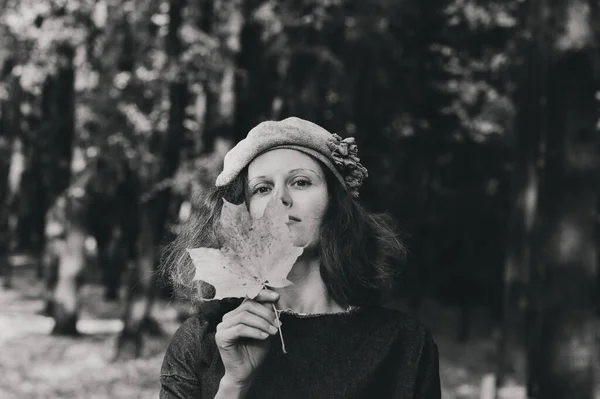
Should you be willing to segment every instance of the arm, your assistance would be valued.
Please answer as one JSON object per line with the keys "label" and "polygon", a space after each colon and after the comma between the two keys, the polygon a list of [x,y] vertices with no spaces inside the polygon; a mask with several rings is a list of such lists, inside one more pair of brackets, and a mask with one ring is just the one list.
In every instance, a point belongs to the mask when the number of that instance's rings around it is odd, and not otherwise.
{"label": "arm", "polygon": [[427,333],[419,361],[418,366],[417,378],[414,399],[441,399],[441,391],[439,371],[439,354],[437,346],[430,333]]}
{"label": "arm", "polygon": [[201,342],[206,332],[207,323],[203,320],[193,317],[182,324],[173,336],[166,350],[161,369],[160,376],[160,399],[189,399],[193,398],[202,399],[202,385],[198,375],[197,371],[203,371],[203,354]]}
{"label": "arm", "polygon": [[[278,294],[264,290],[253,300],[247,300],[233,310],[223,315],[220,322],[216,327],[214,339],[206,339],[209,323],[203,318],[191,317],[177,330],[166,351],[161,370],[161,384],[160,399],[210,399],[214,398],[241,399],[246,397],[254,371],[264,359],[268,351],[269,345],[268,337],[277,333],[275,322],[275,314],[269,305],[278,299]],[[221,369],[212,367],[217,356],[219,356],[225,370],[224,377]]]}
{"label": "arm", "polygon": [[[202,399],[202,388],[200,382],[196,379],[187,379],[179,375],[169,375],[163,374],[160,378],[161,387],[159,397],[161,399]],[[245,399],[248,390],[247,387],[237,385],[235,382],[224,376],[220,381],[218,390],[214,399]]]}
{"label": "arm", "polygon": [[200,383],[196,380],[189,380],[177,375],[161,375],[160,380],[161,387],[159,395],[159,399],[189,399],[193,398],[202,399],[202,392]]}
{"label": "arm", "polygon": [[[177,375],[162,375],[160,380],[161,384],[159,399],[202,399],[202,391],[200,383],[196,380],[189,380]],[[214,399],[245,399],[247,392],[247,388],[237,385],[226,377],[223,377],[220,382],[219,387]]]}
{"label": "arm", "polygon": [[247,394],[248,388],[243,386],[237,385],[234,381],[230,379],[225,375],[220,382],[218,391],[214,399],[241,399],[245,398]]}
{"label": "arm", "polygon": [[203,354],[206,350],[202,350],[201,342],[206,330],[206,324],[190,319],[179,328],[173,337],[167,348],[161,369],[160,382],[160,387],[159,399],[202,399],[206,397],[206,392],[216,392],[214,399],[244,399],[247,393],[247,387],[236,384],[234,380],[225,376],[219,380],[214,380],[215,387],[204,389],[196,371],[205,372],[207,368],[203,366]]}

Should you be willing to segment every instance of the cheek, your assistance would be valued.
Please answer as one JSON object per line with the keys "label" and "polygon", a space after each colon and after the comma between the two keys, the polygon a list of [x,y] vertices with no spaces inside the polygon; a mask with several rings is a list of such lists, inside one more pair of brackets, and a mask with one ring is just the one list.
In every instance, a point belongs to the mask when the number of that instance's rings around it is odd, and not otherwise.
{"label": "cheek", "polygon": [[265,198],[252,198],[248,200],[248,202],[249,212],[253,219],[254,218],[261,218],[264,213],[265,208],[268,201],[266,200],[262,200]]}
{"label": "cheek", "polygon": [[249,212],[253,219],[260,219],[265,211],[265,207],[260,205],[256,203],[250,205],[250,209]]}
{"label": "cheek", "polygon": [[312,208],[311,212],[313,216],[314,219],[319,221],[319,226],[321,221],[324,217],[326,212],[328,203],[328,199],[325,195],[321,197],[317,198],[312,201]]}
{"label": "cheek", "polygon": [[306,233],[312,233],[312,235],[318,235],[320,231],[321,225],[327,209],[327,198],[317,197],[313,197],[310,201],[306,201],[309,206],[305,208],[304,213],[305,220],[308,222],[305,226],[306,230]]}

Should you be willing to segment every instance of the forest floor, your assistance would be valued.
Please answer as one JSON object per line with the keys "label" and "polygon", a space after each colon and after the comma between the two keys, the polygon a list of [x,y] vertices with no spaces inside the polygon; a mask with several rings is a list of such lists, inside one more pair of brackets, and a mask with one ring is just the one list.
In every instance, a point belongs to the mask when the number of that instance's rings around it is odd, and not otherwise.
{"label": "forest floor", "polygon": [[[0,289],[0,390],[0,399],[22,399],[87,398],[92,399],[117,398],[157,398],[159,389],[158,377],[163,356],[170,337],[178,327],[177,308],[183,305],[164,301],[156,305],[154,315],[165,331],[165,336],[146,338],[144,351],[139,359],[113,360],[116,337],[121,327],[119,304],[105,302],[102,298],[102,288],[96,284],[87,284],[81,290],[82,310],[78,328],[82,334],[79,338],[56,337],[49,334],[53,325],[52,319],[39,315],[44,303],[41,298],[42,284],[36,279],[34,271],[28,267],[17,267],[14,273],[14,289]],[[466,344],[456,341],[456,310],[427,300],[420,313],[420,319],[432,331],[440,351],[440,372],[443,392],[442,398],[463,399],[480,398],[481,379],[493,370],[493,324],[483,310],[475,312],[472,336]],[[507,399],[524,399],[523,387],[512,382],[508,388],[503,389],[501,397]]]}

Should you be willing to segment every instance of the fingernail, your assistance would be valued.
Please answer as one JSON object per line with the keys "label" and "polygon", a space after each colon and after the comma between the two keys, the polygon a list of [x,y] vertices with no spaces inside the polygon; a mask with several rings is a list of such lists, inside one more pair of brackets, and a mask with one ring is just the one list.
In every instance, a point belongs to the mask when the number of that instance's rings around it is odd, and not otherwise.
{"label": "fingernail", "polygon": [[275,320],[274,324],[278,327],[281,327],[282,323],[280,320]]}
{"label": "fingernail", "polygon": [[273,333],[277,332],[279,330],[274,326],[269,326],[269,330]]}

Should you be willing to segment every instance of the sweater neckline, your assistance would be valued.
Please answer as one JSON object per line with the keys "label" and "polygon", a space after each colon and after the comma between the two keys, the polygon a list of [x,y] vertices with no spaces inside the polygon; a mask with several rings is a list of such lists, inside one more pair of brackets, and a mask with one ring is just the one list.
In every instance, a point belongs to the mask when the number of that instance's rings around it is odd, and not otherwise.
{"label": "sweater neckline", "polygon": [[359,312],[363,308],[358,306],[350,306],[345,310],[340,312],[320,313],[302,313],[296,312],[291,309],[285,309],[280,311],[280,314],[288,315],[297,318],[301,319],[306,318],[312,318],[332,316],[345,316],[354,314]]}

